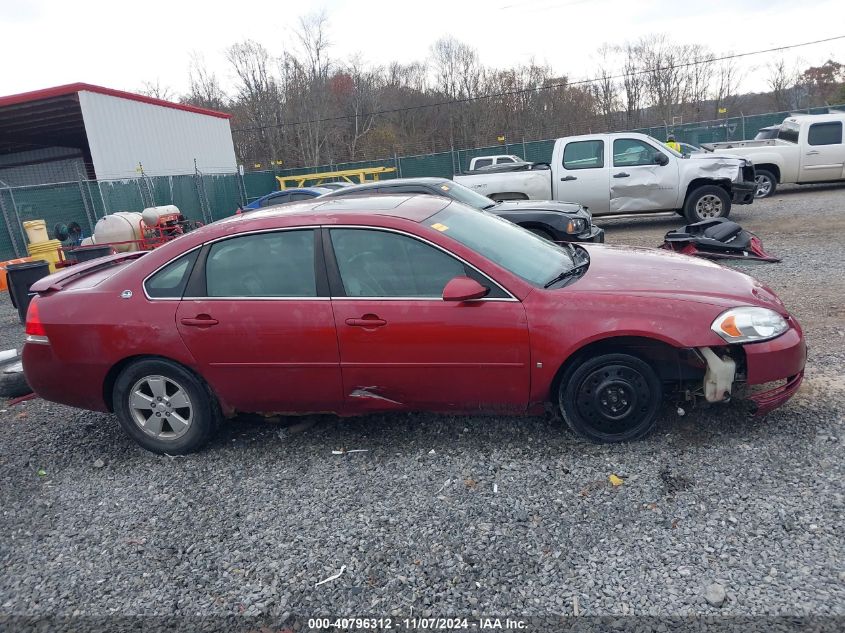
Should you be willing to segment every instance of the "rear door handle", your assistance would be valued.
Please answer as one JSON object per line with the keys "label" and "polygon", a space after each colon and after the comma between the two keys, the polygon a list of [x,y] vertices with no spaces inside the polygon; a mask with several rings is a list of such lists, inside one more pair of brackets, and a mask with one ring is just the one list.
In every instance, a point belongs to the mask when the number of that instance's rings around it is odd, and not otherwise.
{"label": "rear door handle", "polygon": [[818,155],[820,151],[814,150],[806,153],[807,156]]}
{"label": "rear door handle", "polygon": [[613,177],[614,178],[625,178],[630,176],[630,174],[623,172],[619,172],[621,173],[614,174]]}
{"label": "rear door handle", "polygon": [[577,177],[569,175],[570,176],[562,177],[561,176],[560,181],[570,181],[577,180]]}
{"label": "rear door handle", "polygon": [[349,326],[369,328],[386,326],[387,321],[378,317],[377,315],[367,314],[360,318],[347,318],[345,322]]}
{"label": "rear door handle", "polygon": [[192,318],[181,318],[180,321],[182,325],[194,327],[205,328],[213,326],[219,323],[217,320],[206,314],[202,314]]}

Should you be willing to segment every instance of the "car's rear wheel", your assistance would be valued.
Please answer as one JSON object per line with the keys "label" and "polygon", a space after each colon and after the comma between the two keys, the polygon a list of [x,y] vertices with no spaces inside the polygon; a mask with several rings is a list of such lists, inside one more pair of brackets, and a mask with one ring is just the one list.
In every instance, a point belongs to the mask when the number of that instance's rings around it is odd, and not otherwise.
{"label": "car's rear wheel", "polygon": [[696,189],[688,195],[684,208],[684,213],[687,219],[693,223],[713,218],[720,218],[729,216],[731,205],[731,201],[727,193],[723,188],[713,185],[706,185]]}
{"label": "car's rear wheel", "polygon": [[197,450],[209,441],[215,432],[220,415],[218,404],[204,383],[191,372],[178,364],[164,359],[144,359],[131,364],[122,371],[115,382],[113,394],[114,409],[124,430],[142,447],[155,453],[184,454]]}
{"label": "car's rear wheel", "polygon": [[600,443],[614,443],[638,439],[648,434],[655,425],[662,397],[662,385],[654,369],[641,359],[627,354],[617,353],[592,357],[569,368],[563,376],[558,389],[558,405],[564,419],[572,430],[589,440]]}
{"label": "car's rear wheel", "polygon": [[764,169],[758,169],[756,172],[756,178],[755,178],[757,186],[755,193],[755,198],[765,198],[774,194],[777,188],[777,179],[773,173]]}

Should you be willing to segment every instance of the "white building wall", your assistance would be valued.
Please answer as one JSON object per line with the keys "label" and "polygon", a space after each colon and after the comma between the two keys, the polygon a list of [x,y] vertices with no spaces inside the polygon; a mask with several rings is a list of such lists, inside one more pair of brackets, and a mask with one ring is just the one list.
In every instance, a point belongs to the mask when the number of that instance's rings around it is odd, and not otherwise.
{"label": "white building wall", "polygon": [[229,119],[85,91],[78,94],[94,167],[98,179],[133,178],[139,175],[139,163],[143,165],[144,173],[149,176],[187,174],[194,173],[194,160],[202,173],[234,173],[237,167]]}

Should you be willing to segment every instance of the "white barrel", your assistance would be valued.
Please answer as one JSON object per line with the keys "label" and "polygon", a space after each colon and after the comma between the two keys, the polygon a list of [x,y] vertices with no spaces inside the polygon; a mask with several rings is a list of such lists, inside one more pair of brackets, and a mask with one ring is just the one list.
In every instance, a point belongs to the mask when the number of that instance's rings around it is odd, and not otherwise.
{"label": "white barrel", "polygon": [[141,226],[142,214],[135,212],[119,212],[105,216],[96,222],[94,233],[94,241],[98,244],[112,244],[115,251],[120,252],[126,252],[139,250],[137,244],[115,244],[117,242],[128,242],[142,239]]}
{"label": "white barrel", "polygon": [[95,242],[93,236],[89,237],[86,237],[81,240],[80,246],[90,246],[95,244]]}
{"label": "white barrel", "polygon": [[180,212],[177,206],[171,204],[146,208],[142,211],[142,217],[145,225],[152,227],[157,225],[161,216],[176,214],[179,214]]}

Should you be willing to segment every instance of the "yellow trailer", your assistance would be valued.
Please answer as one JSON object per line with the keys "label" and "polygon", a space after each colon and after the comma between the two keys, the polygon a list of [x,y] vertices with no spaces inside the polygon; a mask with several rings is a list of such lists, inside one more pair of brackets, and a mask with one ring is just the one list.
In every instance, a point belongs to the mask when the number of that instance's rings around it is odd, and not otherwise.
{"label": "yellow trailer", "polygon": [[379,180],[381,175],[397,171],[395,167],[375,167],[369,168],[352,169],[287,176],[276,176],[280,190],[310,186],[318,186],[324,182],[342,181],[357,184]]}

